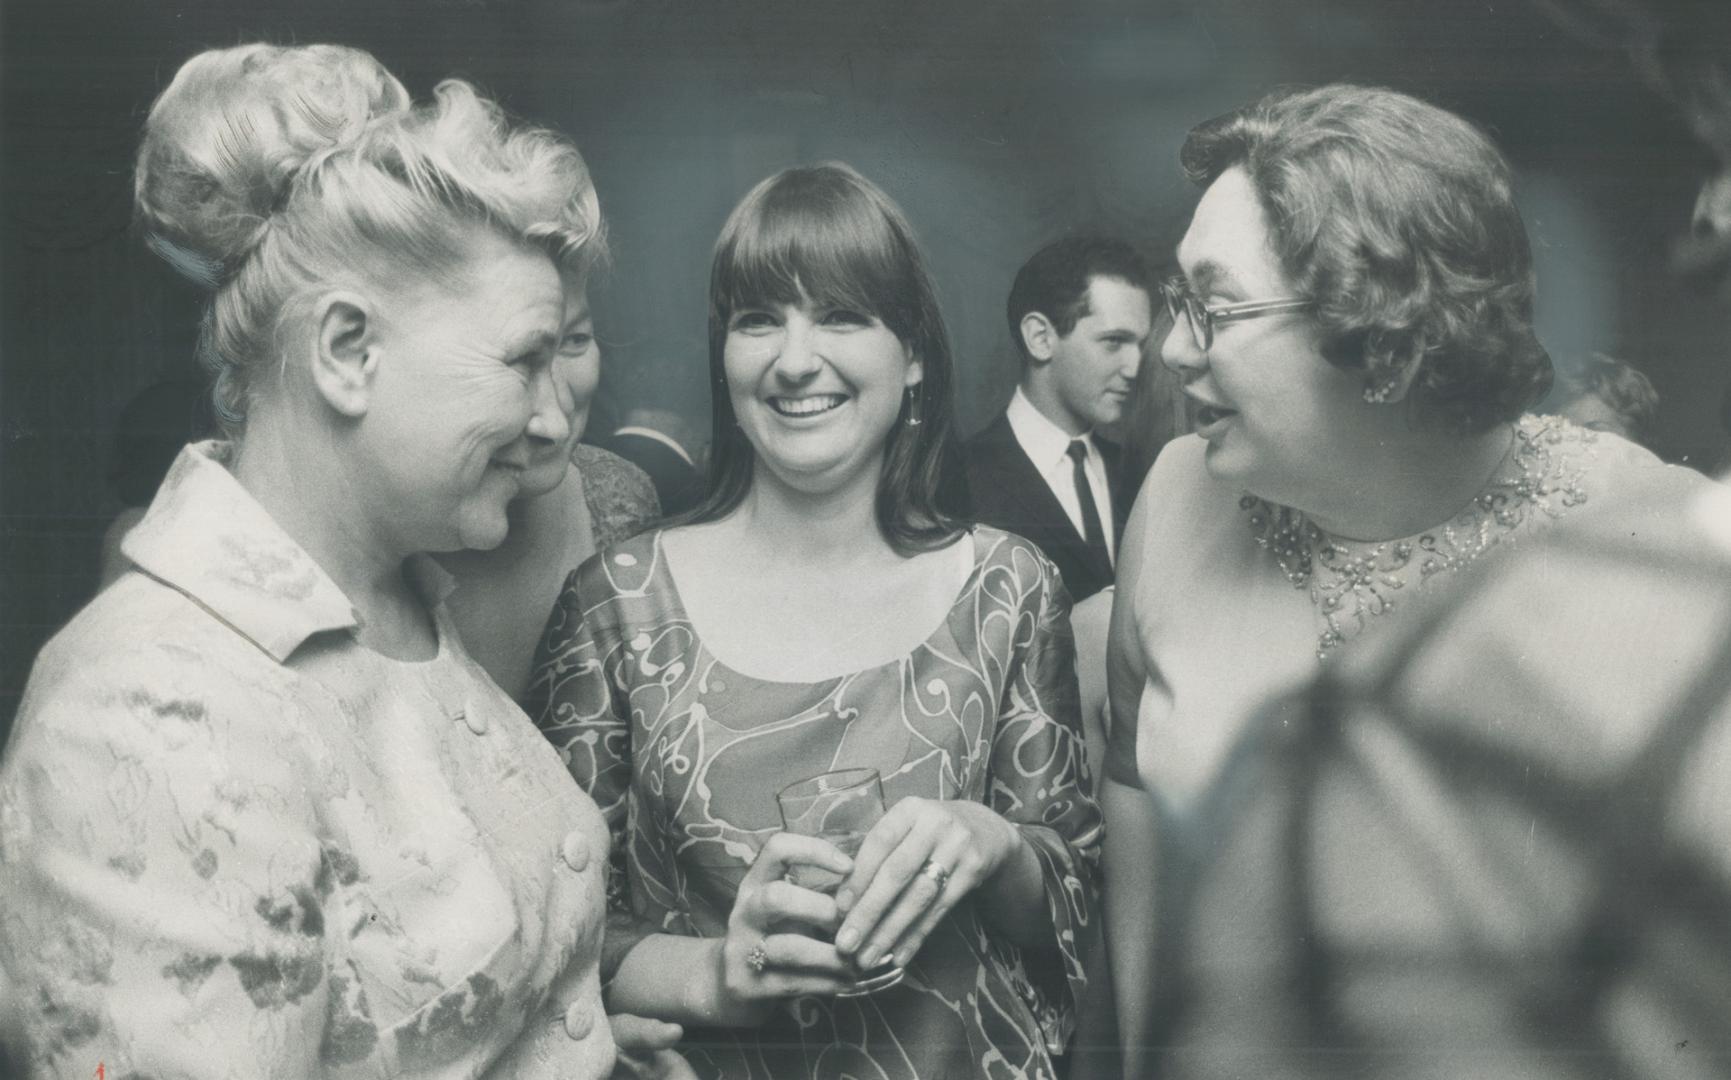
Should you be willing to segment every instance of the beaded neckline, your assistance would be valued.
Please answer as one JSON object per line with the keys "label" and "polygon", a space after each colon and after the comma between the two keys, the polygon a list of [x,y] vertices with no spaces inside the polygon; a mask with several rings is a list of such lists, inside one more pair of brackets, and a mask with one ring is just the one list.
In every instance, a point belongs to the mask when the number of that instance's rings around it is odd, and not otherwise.
{"label": "beaded neckline", "polygon": [[1395,609],[1399,593],[1467,565],[1521,531],[1555,519],[1588,500],[1581,481],[1597,439],[1597,434],[1558,418],[1527,415],[1516,422],[1511,448],[1488,485],[1460,512],[1445,522],[1416,536],[1376,542],[1354,541],[1331,536],[1298,511],[1245,494],[1239,502],[1258,545],[1270,553],[1293,588],[1307,591],[1322,626],[1317,651],[1319,659],[1364,631],[1371,620]]}

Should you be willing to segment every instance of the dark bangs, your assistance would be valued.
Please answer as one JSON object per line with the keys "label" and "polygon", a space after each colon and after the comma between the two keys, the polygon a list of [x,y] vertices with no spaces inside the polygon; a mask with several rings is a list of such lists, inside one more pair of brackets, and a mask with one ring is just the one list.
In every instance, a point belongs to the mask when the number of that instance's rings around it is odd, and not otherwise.
{"label": "dark bangs", "polygon": [[877,317],[911,349],[922,345],[921,306],[906,269],[914,242],[872,202],[868,194],[834,172],[801,169],[741,207],[733,230],[716,252],[711,285],[712,317],[724,319],[741,308],[799,304],[803,295],[819,306],[847,308]]}
{"label": "dark bangs", "polygon": [[923,381],[906,396],[887,440],[876,502],[877,524],[894,551],[906,555],[946,545],[963,529],[953,494],[959,487],[959,463],[953,454],[953,388],[949,342],[932,284],[912,230],[902,212],[886,194],[845,164],[834,163],[786,170],[758,184],[730,214],[717,243],[710,277],[709,358],[712,404],[712,456],[706,499],[674,524],[720,520],[741,503],[752,484],[755,453],[735,417],[724,371],[728,320],[737,309],[800,304],[803,297],[820,306],[845,308],[878,318],[922,364]]}

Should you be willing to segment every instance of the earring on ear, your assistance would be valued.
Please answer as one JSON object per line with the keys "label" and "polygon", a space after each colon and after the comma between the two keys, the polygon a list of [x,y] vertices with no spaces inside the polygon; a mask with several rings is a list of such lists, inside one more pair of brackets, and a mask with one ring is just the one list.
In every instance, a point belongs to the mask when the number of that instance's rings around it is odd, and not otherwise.
{"label": "earring on ear", "polygon": [[905,389],[905,410],[907,414],[904,424],[910,428],[915,428],[923,424],[919,414],[920,395],[918,391],[919,383]]}
{"label": "earring on ear", "polygon": [[1363,398],[1366,403],[1378,405],[1387,404],[1392,399],[1399,384],[1399,379],[1391,379],[1385,382],[1375,385],[1367,385],[1363,391]]}

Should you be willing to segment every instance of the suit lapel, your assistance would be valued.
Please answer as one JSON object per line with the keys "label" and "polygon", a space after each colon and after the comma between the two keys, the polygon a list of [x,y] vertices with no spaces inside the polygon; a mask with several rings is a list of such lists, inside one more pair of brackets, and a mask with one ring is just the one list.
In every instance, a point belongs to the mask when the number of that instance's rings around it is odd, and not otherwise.
{"label": "suit lapel", "polygon": [[1019,508],[1021,520],[1047,527],[1048,531],[1060,531],[1067,541],[1080,545],[1082,541],[1039,470],[1016,439],[1005,418],[1001,415],[989,433],[986,461],[997,478],[1008,503]]}
{"label": "suit lapel", "polygon": [[[1006,417],[1002,415],[983,433],[979,448],[983,453],[983,463],[991,470],[1008,503],[1019,509],[1018,520],[1023,525],[1025,538],[1044,548],[1063,548],[1074,559],[1091,567],[1096,574],[1108,580],[1113,576],[1112,567],[1091,550],[1036,466],[1016,439]],[[1112,499],[1114,520],[1118,517],[1120,500],[1115,492]],[[1121,534],[1121,527],[1114,523],[1114,538]]]}

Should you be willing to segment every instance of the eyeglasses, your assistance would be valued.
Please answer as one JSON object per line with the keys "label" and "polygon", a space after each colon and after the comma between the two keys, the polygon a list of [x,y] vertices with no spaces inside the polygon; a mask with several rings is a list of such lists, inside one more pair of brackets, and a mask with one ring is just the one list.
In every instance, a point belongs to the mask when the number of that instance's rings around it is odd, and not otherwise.
{"label": "eyeglasses", "polygon": [[1180,275],[1161,284],[1161,292],[1171,318],[1176,323],[1182,314],[1188,322],[1194,340],[1199,350],[1206,351],[1211,347],[1216,325],[1311,308],[1314,302],[1300,298],[1280,298],[1238,303],[1212,308],[1207,308],[1191,289],[1187,280]]}

